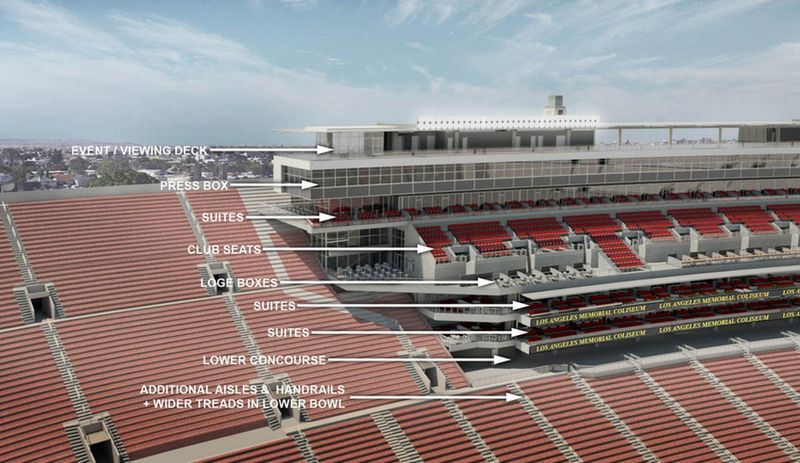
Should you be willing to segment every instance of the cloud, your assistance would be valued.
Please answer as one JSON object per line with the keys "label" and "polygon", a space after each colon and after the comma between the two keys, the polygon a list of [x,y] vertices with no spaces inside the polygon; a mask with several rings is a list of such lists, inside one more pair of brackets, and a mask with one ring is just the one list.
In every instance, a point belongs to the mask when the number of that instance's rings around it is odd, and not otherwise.
{"label": "cloud", "polygon": [[204,59],[216,62],[233,63],[256,66],[265,65],[264,61],[242,44],[226,38],[218,34],[205,32],[182,22],[153,15],[142,18],[136,18],[119,14],[113,14],[108,17],[121,32],[145,44],[167,48],[183,54],[187,59]]}
{"label": "cloud", "polygon": [[343,59],[337,57],[331,56],[325,54],[310,50],[306,50],[294,49],[293,53],[305,55],[309,55],[317,58],[323,63],[327,65],[343,66],[347,64]]}
{"label": "cloud", "polygon": [[553,17],[551,14],[543,13],[526,13],[524,16],[528,18],[533,19],[541,24],[549,25],[553,23]]}
{"label": "cloud", "polygon": [[690,15],[686,19],[680,26],[682,27],[693,26],[722,18],[728,16],[740,14],[764,5],[775,0],[718,0],[705,4],[701,10]]}
{"label": "cloud", "polygon": [[[317,4],[317,0],[279,0],[280,4],[300,10],[309,9]],[[270,3],[270,0],[247,0],[246,3],[253,7],[258,8],[262,7],[266,3]]]}
{"label": "cloud", "polygon": [[20,0],[0,0],[0,11],[5,17],[24,29],[43,37],[59,40],[62,45],[71,45],[77,47],[102,51],[109,51],[119,47],[119,42],[109,34],[100,31],[63,8],[58,7],[46,2],[31,2]]}
{"label": "cloud", "polygon": [[412,70],[421,75],[429,81],[429,88],[431,93],[435,94],[439,92],[446,81],[443,77],[435,76],[430,73],[427,67],[422,66],[418,65],[411,65]]}
{"label": "cloud", "polygon": [[315,6],[317,4],[317,0],[281,0],[281,3],[288,6],[298,9],[308,9]]}
{"label": "cloud", "polygon": [[419,42],[415,41],[405,42],[405,46],[415,49],[423,51],[427,51],[428,49],[426,46]]}
{"label": "cloud", "polygon": [[610,60],[617,56],[617,52],[613,52],[608,54],[596,56],[589,56],[575,60],[570,63],[573,67],[578,68],[589,68]]}
{"label": "cloud", "polygon": [[[277,133],[271,129],[312,125],[369,123],[376,121],[409,122],[421,114],[539,114],[548,93],[563,93],[572,114],[596,114],[605,120],[788,119],[799,115],[800,37],[756,47],[745,55],[733,47],[706,54],[680,50],[681,60],[650,44],[651,30],[662,30],[661,41],[693,30],[676,31],[661,27],[689,14],[685,3],[675,4],[663,0],[610,3],[582,0],[581,8],[560,6],[524,14],[519,2],[509,2],[495,12],[446,1],[437,7],[428,2],[408,0],[402,23],[413,21],[432,24],[443,21],[481,31],[494,24],[493,33],[471,38],[464,34],[445,46],[438,36],[421,43],[417,34],[405,34],[400,26],[374,47],[395,46],[396,60],[349,54],[346,60],[314,51],[290,50],[292,55],[310,53],[308,69],[294,69],[265,58],[244,43],[171,18],[113,13],[107,23],[96,25],[63,8],[47,4],[0,0],[0,12],[8,22],[34,34],[29,38],[0,39],[0,103],[0,126],[5,135],[20,138],[76,138],[155,143],[268,143],[313,142],[305,135]],[[632,53],[626,44],[642,42],[639,53]],[[338,80],[332,80],[324,73],[336,66]],[[438,59],[424,64],[412,58],[430,57]],[[54,20],[57,27],[44,31]],[[604,27],[594,25],[595,16]]]}
{"label": "cloud", "polygon": [[391,24],[396,26],[413,20],[417,20],[438,25],[450,20],[457,20],[461,25],[478,26],[485,28],[489,28],[516,13],[526,4],[525,0],[398,0],[393,8],[386,13],[386,20]]}

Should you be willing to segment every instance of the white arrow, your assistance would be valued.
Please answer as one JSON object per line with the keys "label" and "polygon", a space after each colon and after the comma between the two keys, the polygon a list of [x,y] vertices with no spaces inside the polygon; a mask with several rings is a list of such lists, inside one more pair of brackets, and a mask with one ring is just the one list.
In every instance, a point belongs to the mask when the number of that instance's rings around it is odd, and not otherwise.
{"label": "white arrow", "polygon": [[238,183],[232,183],[228,186],[239,188],[244,187],[299,187],[304,190],[318,186],[318,184],[304,180],[299,183],[262,183],[258,182]]}
{"label": "white arrow", "polygon": [[[475,285],[479,287],[483,287],[494,283],[493,281],[482,278],[474,280],[281,280],[280,285],[316,285],[320,284],[325,285],[334,284],[341,285],[345,284],[350,285],[448,285]],[[353,248],[334,248],[338,250],[345,250]]]}
{"label": "white arrow", "polygon": [[271,219],[298,220],[317,220],[320,222],[324,222],[330,220],[335,219],[335,216],[323,213],[320,213],[316,215],[304,216],[289,216],[285,215],[269,216],[245,216],[245,220],[267,220]]}
{"label": "white arrow", "polygon": [[370,308],[464,308],[511,308],[515,310],[527,307],[524,303],[514,301],[509,304],[505,303],[493,304],[469,304],[447,303],[412,303],[404,304],[400,303],[394,304],[382,304],[378,303],[370,304],[330,303],[297,303],[296,306],[302,308],[325,307],[339,307]]}
{"label": "white arrow", "polygon": [[221,148],[209,148],[208,152],[314,152],[317,154],[324,154],[333,151],[333,149],[317,144],[315,148],[302,148],[298,147],[280,148],[273,148],[265,147],[261,148],[243,147]]}
{"label": "white arrow", "polygon": [[511,335],[511,337],[516,337],[527,333],[528,332],[514,328],[509,331],[434,331],[430,330],[426,331],[401,330],[397,331],[338,331],[312,330],[311,335],[397,335],[401,334],[410,335],[477,335],[488,334]]}
{"label": "white arrow", "polygon": [[262,247],[261,250],[265,252],[272,251],[272,252],[289,251],[358,251],[362,252],[377,251],[414,251],[418,254],[429,252],[433,249],[422,245],[418,245],[415,247]]}
{"label": "white arrow", "polygon": [[513,310],[518,310],[527,308],[530,305],[520,302],[516,302],[517,306],[516,304],[513,308]]}
{"label": "white arrow", "polygon": [[507,393],[504,395],[438,395],[416,396],[389,395],[385,396],[355,395],[350,396],[350,400],[503,400],[506,402],[510,402],[519,400],[523,397],[511,393]]}
{"label": "white arrow", "polygon": [[510,361],[510,359],[496,355],[491,358],[327,358],[328,363],[345,362],[398,362],[407,363],[434,362],[438,363],[447,362],[476,362],[491,363],[495,365]]}

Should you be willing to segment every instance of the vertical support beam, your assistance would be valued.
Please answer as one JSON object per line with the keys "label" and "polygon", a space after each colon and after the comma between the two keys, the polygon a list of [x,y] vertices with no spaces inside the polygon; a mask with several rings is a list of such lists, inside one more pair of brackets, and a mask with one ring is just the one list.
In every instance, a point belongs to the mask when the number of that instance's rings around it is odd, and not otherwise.
{"label": "vertical support beam", "polygon": [[669,127],[668,130],[668,144],[671,145],[673,144],[673,127]]}
{"label": "vertical support beam", "polygon": [[618,128],[617,131],[618,131],[617,138],[617,142],[618,146],[621,146],[622,144],[622,128]]}
{"label": "vertical support beam", "polygon": [[723,130],[723,128],[722,127],[718,127],[718,144],[722,144]]}

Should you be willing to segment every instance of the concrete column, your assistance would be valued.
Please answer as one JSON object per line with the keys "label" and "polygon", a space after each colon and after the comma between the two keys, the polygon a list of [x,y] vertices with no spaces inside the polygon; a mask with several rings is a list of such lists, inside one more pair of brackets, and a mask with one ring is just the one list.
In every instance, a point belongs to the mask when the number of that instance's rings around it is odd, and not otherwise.
{"label": "concrete column", "polygon": [[571,129],[567,129],[566,131],[565,138],[565,146],[571,146],[571,137],[572,131]]}
{"label": "concrete column", "polygon": [[668,130],[668,144],[671,145],[673,144],[673,127],[669,127]]}
{"label": "concrete column", "polygon": [[617,139],[618,145],[622,146],[622,128],[618,128],[618,134]]}
{"label": "concrete column", "polygon": [[721,144],[722,142],[723,133],[723,129],[722,127],[718,127],[718,144]]}

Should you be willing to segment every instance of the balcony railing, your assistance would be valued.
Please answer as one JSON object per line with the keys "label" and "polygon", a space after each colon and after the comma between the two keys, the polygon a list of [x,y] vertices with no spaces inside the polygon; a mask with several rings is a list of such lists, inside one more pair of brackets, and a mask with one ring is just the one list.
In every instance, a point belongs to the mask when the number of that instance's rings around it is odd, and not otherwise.
{"label": "balcony railing", "polygon": [[442,340],[445,345],[449,347],[466,344],[477,343],[482,342],[497,343],[510,341],[512,339],[510,335],[490,334],[466,334],[460,335],[443,335]]}

